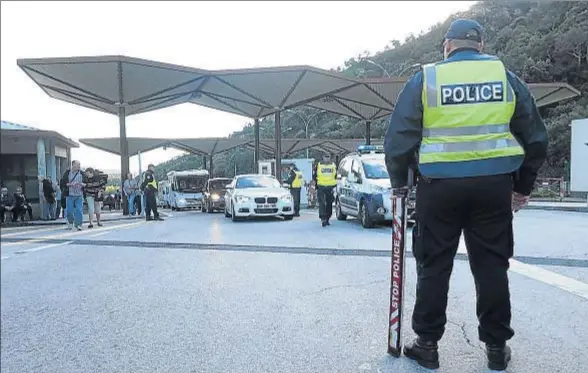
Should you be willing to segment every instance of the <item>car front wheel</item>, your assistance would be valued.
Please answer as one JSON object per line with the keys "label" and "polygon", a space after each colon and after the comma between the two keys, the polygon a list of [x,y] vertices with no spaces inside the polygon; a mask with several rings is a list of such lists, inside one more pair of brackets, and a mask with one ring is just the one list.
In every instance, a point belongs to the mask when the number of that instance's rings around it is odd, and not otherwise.
{"label": "car front wheel", "polygon": [[361,201],[359,214],[360,216],[360,220],[363,227],[369,229],[369,228],[373,228],[375,226],[373,221],[369,214],[369,210],[365,201]]}
{"label": "car front wheel", "polygon": [[342,211],[339,199],[337,199],[336,202],[336,216],[337,220],[343,221],[346,220],[347,216],[348,215],[343,214]]}

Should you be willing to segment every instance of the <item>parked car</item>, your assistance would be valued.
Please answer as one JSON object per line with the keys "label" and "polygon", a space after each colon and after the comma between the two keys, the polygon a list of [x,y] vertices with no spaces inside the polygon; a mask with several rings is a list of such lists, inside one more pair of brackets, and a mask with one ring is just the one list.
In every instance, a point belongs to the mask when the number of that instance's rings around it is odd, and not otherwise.
{"label": "parked car", "polygon": [[202,212],[212,213],[215,211],[223,211],[225,207],[225,197],[227,190],[226,186],[232,182],[232,178],[214,178],[208,180],[205,187],[203,201]]}

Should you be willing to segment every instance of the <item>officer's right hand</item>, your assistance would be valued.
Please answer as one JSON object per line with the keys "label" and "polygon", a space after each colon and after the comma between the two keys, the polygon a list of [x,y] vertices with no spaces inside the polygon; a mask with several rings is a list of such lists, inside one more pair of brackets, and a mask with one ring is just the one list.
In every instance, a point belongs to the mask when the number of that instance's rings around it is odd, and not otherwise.
{"label": "officer's right hand", "polygon": [[512,211],[516,213],[517,212],[528,204],[530,197],[531,196],[526,196],[517,192],[513,192],[512,197]]}

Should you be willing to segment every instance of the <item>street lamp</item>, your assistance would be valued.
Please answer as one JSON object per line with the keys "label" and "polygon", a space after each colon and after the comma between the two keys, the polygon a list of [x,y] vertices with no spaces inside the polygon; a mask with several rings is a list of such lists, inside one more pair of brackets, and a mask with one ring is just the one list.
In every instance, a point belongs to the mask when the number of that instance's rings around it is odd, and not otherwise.
{"label": "street lamp", "polygon": [[370,59],[364,59],[364,61],[377,67],[383,71],[385,73],[387,77],[391,78],[391,76],[386,69],[379,64],[374,61]]}
{"label": "street lamp", "polygon": [[[387,77],[391,78],[392,77],[390,73],[381,65],[370,59],[364,59],[363,61],[368,63],[377,67],[385,73]],[[400,76],[402,76],[402,74],[411,69],[416,67],[420,67],[422,65],[419,63],[415,63],[404,68],[397,74],[395,75]]]}
{"label": "street lamp", "polygon": [[[291,109],[288,109],[284,111],[286,111],[292,113],[296,115],[303,120],[303,121],[305,125],[305,139],[308,139],[308,130],[310,122],[311,119],[319,114],[327,112],[326,110],[322,110],[311,115],[307,117],[302,116],[300,113]],[[306,158],[309,158],[309,150],[307,147],[306,152]]]}

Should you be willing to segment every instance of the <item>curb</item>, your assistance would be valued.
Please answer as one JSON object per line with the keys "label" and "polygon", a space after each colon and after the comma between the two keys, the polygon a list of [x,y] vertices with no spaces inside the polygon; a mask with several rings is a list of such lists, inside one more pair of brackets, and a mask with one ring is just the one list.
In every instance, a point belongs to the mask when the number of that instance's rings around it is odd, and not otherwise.
{"label": "curb", "polygon": [[[21,222],[6,224],[1,225],[4,228],[17,227],[36,226],[40,227],[47,226],[54,226],[65,225],[66,221],[64,219],[60,219],[55,221],[38,221],[40,220],[32,221]],[[120,221],[129,221],[145,219],[145,216],[137,216],[133,217],[125,216],[109,219],[102,219],[103,222]],[[164,212],[160,213],[160,215],[165,218],[170,216]],[[84,220],[82,224],[86,224],[90,221]]]}
{"label": "curb", "polygon": [[553,211],[574,212],[584,213],[588,213],[588,205],[587,207],[583,207],[579,206],[578,207],[568,206],[534,206],[528,205],[522,210],[536,210]]}

